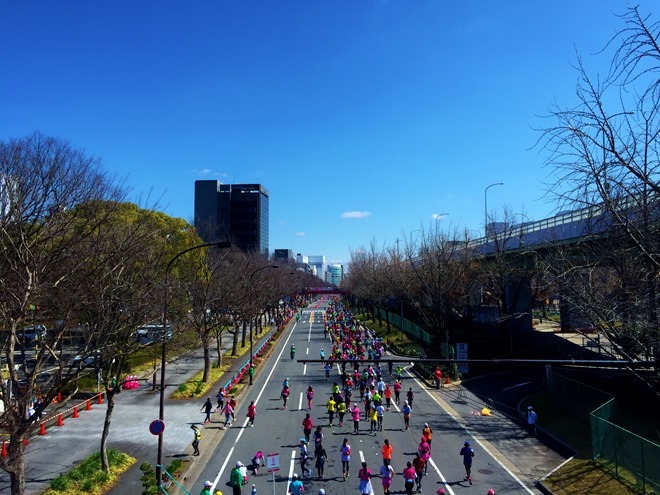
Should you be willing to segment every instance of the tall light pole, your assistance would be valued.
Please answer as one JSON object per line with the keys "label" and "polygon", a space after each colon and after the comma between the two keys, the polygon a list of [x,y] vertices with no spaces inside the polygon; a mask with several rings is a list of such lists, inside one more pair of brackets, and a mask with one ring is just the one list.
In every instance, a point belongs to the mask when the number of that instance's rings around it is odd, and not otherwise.
{"label": "tall light pole", "polygon": [[[251,321],[250,326],[250,364],[249,381],[249,385],[253,384],[253,330],[253,324]],[[249,278],[250,288],[250,296],[253,292],[253,285],[252,281],[255,274],[263,270],[271,268],[272,269],[277,269],[279,265],[268,265],[260,267],[252,272]]]}
{"label": "tall light pole", "polygon": [[[169,273],[175,261],[183,255],[191,251],[207,247],[230,248],[231,242],[216,242],[214,243],[206,243],[194,246],[178,253],[170,259],[166,267],[164,293],[163,323],[161,341],[161,361],[159,409],[159,421],[164,425],[165,374],[166,364],[167,321],[168,319],[168,291]],[[162,488],[162,467],[163,445],[163,430],[158,436],[158,446],[156,472],[156,478],[158,486]]]}
{"label": "tall light pole", "polygon": [[494,183],[487,186],[484,191],[484,217],[485,223],[484,230],[485,234],[484,237],[488,238],[487,224],[488,226],[488,219],[487,198],[487,192],[489,188],[496,186],[504,185],[503,181],[502,182]]}

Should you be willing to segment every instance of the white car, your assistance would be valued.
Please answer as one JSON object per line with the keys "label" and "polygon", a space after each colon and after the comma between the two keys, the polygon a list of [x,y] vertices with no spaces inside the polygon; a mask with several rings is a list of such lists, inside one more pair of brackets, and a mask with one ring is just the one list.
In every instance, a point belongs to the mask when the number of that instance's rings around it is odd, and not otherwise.
{"label": "white car", "polygon": [[72,358],[68,363],[68,367],[75,367],[82,368],[93,367],[101,361],[101,356],[99,351],[97,351],[87,356],[81,355],[77,355]]}

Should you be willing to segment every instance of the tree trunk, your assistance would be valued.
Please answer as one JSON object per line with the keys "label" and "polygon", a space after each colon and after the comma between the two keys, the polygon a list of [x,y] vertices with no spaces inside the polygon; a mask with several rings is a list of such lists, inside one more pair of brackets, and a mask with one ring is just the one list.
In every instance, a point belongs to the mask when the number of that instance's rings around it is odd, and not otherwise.
{"label": "tree trunk", "polygon": [[204,334],[202,338],[202,342],[204,361],[204,367],[202,379],[202,383],[208,383],[210,376],[211,363],[210,348],[210,339],[208,334]]}
{"label": "tree trunk", "polygon": [[247,326],[247,322],[244,318],[242,326],[241,346],[243,348],[245,348],[246,344]]}
{"label": "tree trunk", "polygon": [[233,335],[232,350],[232,354],[233,356],[237,356],[238,352],[238,342],[240,329],[238,325],[236,323],[235,325]]}
{"label": "tree trunk", "polygon": [[111,419],[114,408],[116,391],[121,386],[118,382],[114,390],[108,388],[106,393],[107,407],[103,427],[100,446],[101,466],[102,471],[109,473],[110,469],[107,453],[107,441],[111,423]]}
{"label": "tree trunk", "polygon": [[25,477],[24,454],[25,448],[23,444],[23,437],[27,438],[27,433],[10,434],[10,441],[8,447],[8,457],[6,460],[6,470],[10,473],[11,491],[11,495],[23,495],[25,491]]}
{"label": "tree trunk", "polygon": [[217,366],[219,369],[222,365],[222,333],[221,331],[216,333],[216,337],[217,361]]}

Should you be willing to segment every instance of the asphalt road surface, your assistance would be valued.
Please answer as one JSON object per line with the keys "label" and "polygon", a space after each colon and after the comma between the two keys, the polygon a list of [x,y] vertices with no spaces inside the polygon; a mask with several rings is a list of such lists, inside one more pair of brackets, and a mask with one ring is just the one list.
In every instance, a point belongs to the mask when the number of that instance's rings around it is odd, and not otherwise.
{"label": "asphalt road surface", "polygon": [[[441,403],[409,372],[404,373],[402,395],[411,387],[415,395],[409,430],[405,430],[402,414],[397,406],[385,413],[382,432],[370,433],[368,420],[361,419],[359,435],[353,434],[353,426],[348,413],[343,427],[338,427],[336,418],[332,427],[328,426],[326,405],[333,381],[340,383],[339,370],[336,366],[328,381],[320,364],[302,365],[297,359],[317,359],[322,348],[328,356],[331,342],[323,337],[323,307],[304,310],[303,316],[281,340],[271,356],[269,363],[261,368],[253,386],[246,393],[236,415],[236,422],[228,429],[203,468],[195,470],[197,475],[189,477],[183,484],[190,493],[198,494],[206,479],[213,483],[213,494],[217,489],[228,495],[232,490],[228,483],[230,472],[238,460],[248,466],[254,454],[260,450],[267,454],[278,454],[279,470],[269,474],[264,466],[256,477],[251,475],[242,493],[249,494],[253,483],[259,495],[286,495],[292,474],[301,475],[298,459],[299,440],[303,435],[301,423],[307,412],[311,413],[315,425],[322,425],[328,457],[323,480],[316,479],[313,458],[307,463],[313,477],[303,480],[306,494],[317,494],[321,488],[331,495],[359,494],[357,474],[362,461],[366,461],[374,474],[378,474],[382,461],[380,450],[386,437],[394,447],[393,465],[396,475],[391,488],[392,493],[404,493],[402,471],[407,461],[414,458],[425,421],[433,428],[432,458],[422,484],[423,493],[435,494],[439,487],[449,494],[468,493],[483,495],[492,487],[496,493],[516,494],[539,493],[525,485],[516,475],[495,457],[479,439],[472,437],[470,430],[441,407]],[[472,474],[473,486],[464,480],[465,472],[459,452],[466,440],[470,440],[475,452]],[[343,438],[347,438],[352,450],[349,480],[343,480],[339,450]],[[287,408],[283,410],[280,395],[284,379],[289,378],[291,393]],[[250,401],[255,401],[257,412],[254,427],[247,427],[246,410]],[[315,393],[313,409],[309,412],[304,394],[309,385],[313,386]],[[376,494],[383,494],[380,478],[374,477],[372,483]],[[213,423],[204,429],[221,428],[220,417],[216,414]],[[296,360],[290,359],[289,350],[292,343],[297,347]],[[384,379],[391,385],[395,379],[386,373]],[[353,403],[359,398],[357,391],[353,396]]]}

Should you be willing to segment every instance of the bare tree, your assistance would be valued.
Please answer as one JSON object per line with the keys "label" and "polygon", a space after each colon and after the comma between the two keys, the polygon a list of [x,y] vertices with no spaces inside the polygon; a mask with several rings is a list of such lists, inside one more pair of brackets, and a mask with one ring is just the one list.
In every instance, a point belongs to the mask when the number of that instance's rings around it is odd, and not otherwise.
{"label": "bare tree", "polygon": [[[589,256],[580,256],[578,265],[565,255],[555,271],[566,290],[561,295],[583,313],[593,326],[604,333],[617,347],[620,354],[633,358],[653,355],[657,361],[660,347],[660,334],[658,330],[658,283],[660,272],[658,223],[660,183],[659,127],[660,95],[660,24],[641,14],[638,7],[631,7],[621,18],[623,26],[609,41],[599,56],[611,58],[610,72],[600,78],[590,76],[581,58],[578,59],[577,105],[571,108],[553,108],[549,116],[556,124],[542,130],[542,143],[550,153],[547,162],[552,169],[555,179],[550,188],[564,206],[582,208],[586,238],[579,248],[589,250]],[[567,289],[578,281],[575,290]]]}
{"label": "bare tree", "polygon": [[[82,286],[77,269],[81,261],[90,261],[92,254],[86,248],[86,243],[106,221],[108,212],[92,215],[86,213],[108,200],[115,202],[122,198],[122,192],[101,170],[99,161],[74,148],[67,142],[37,134],[25,138],[0,143],[0,245],[4,253],[0,263],[0,317],[4,330],[0,343],[2,355],[7,359],[10,389],[4,382],[0,383],[0,392],[4,407],[2,423],[10,438],[7,459],[0,459],[0,466],[10,474],[12,494],[23,494],[25,487],[23,441],[34,434],[41,411],[59,394],[77,379],[77,371],[68,366],[56,344],[61,339],[69,321],[75,320],[78,308],[69,294],[79,294]],[[22,336],[24,326],[38,322],[52,329],[39,350],[31,350]],[[32,416],[27,416],[33,397],[38,394],[43,398],[43,403]]]}

